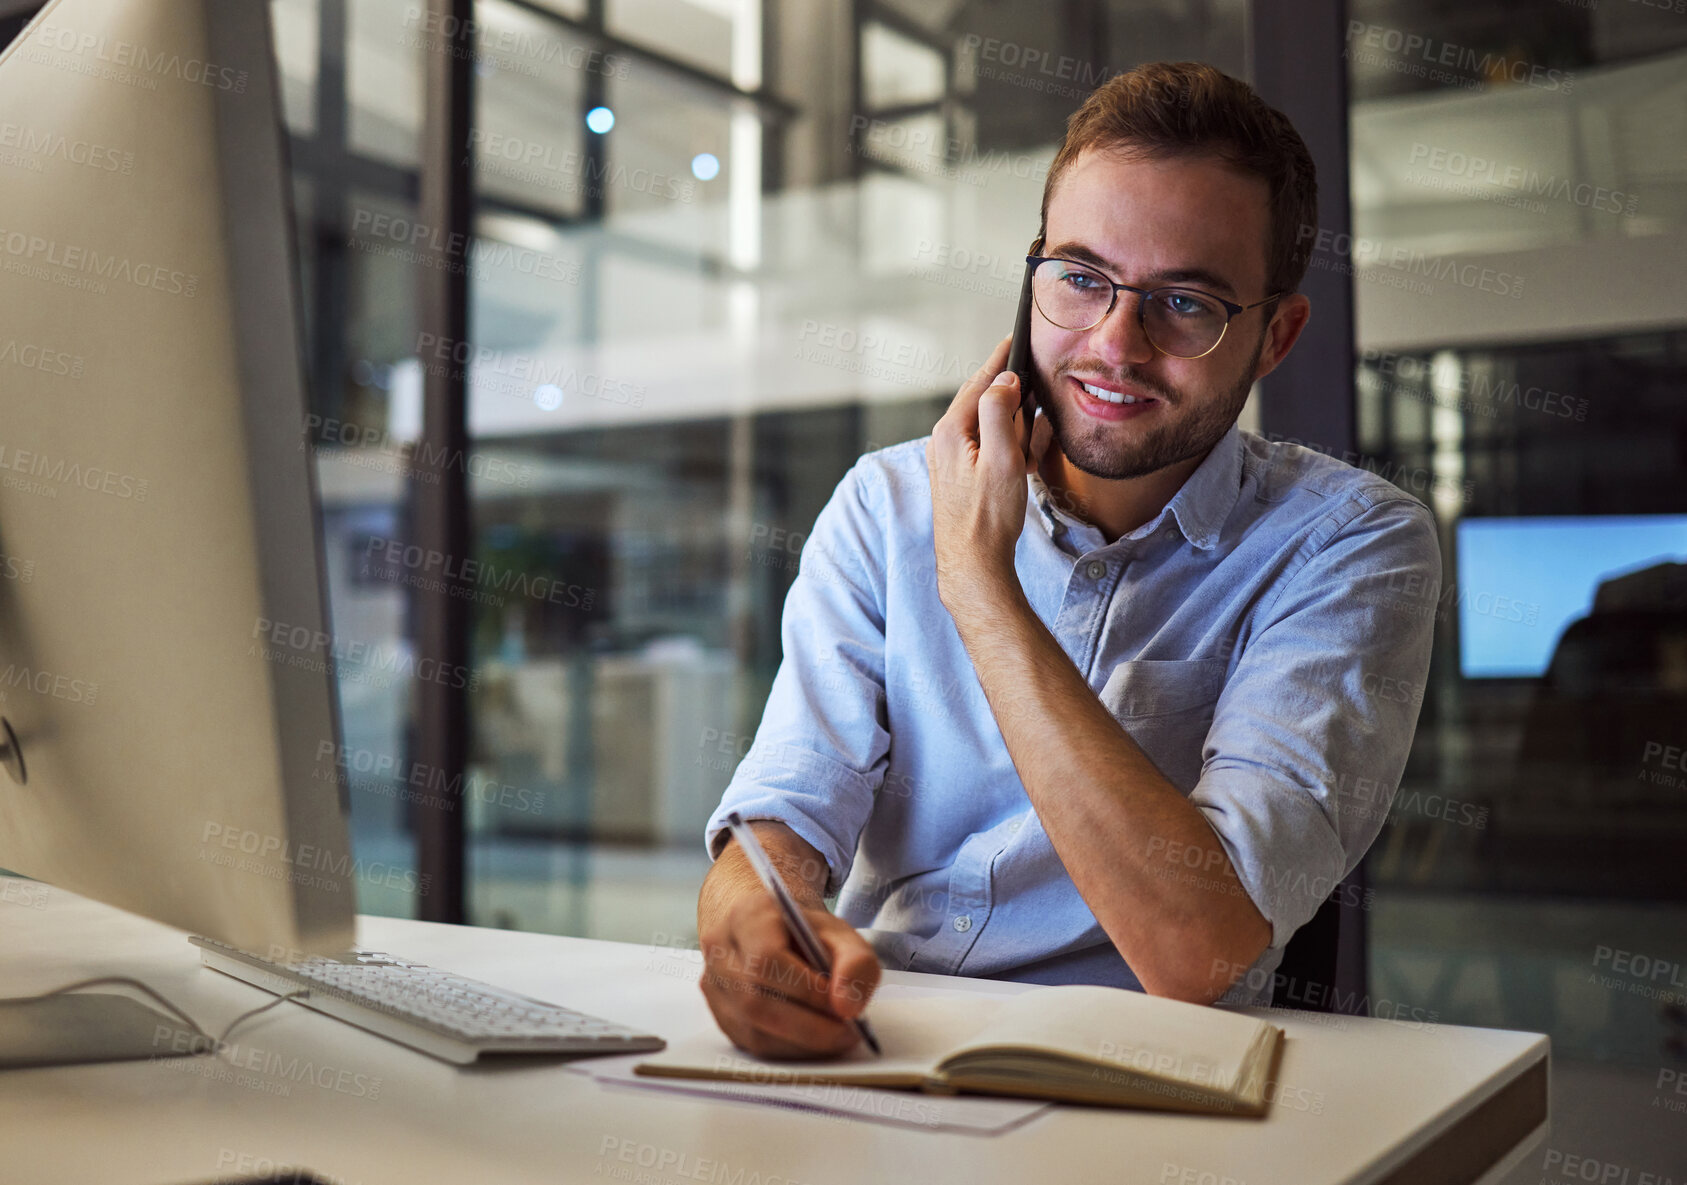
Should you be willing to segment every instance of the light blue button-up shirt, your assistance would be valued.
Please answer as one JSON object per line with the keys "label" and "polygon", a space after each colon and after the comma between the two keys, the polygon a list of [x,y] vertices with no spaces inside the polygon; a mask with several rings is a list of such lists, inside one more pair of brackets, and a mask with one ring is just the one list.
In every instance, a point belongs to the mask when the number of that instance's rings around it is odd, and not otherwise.
{"label": "light blue button-up shirt", "polygon": [[[1155,518],[1108,545],[1098,529],[1069,514],[1034,474],[1014,564],[1030,604],[1101,701],[1164,775],[1202,811],[1272,933],[1269,947],[1222,1001],[1266,1005],[1284,944],[1350,872],[1379,833],[1406,761],[1427,674],[1441,565],[1435,525],[1427,507],[1378,476],[1294,444],[1274,443],[1233,426]],[[825,857],[836,914],[863,930],[886,967],[1033,982],[1142,987],[1075,887],[1030,804],[964,646],[936,589],[929,480],[922,438],[864,455],[845,476],[813,525],[783,611],[783,655],[759,729],[705,831],[710,855],[719,855],[727,812],[783,822]],[[1192,854],[1161,850],[1167,877],[1213,879]]]}

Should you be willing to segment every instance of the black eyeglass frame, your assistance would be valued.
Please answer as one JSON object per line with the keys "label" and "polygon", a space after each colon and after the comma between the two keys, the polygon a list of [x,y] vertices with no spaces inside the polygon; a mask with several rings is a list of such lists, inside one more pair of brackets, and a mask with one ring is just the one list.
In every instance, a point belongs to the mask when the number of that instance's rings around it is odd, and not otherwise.
{"label": "black eyeglass frame", "polygon": [[[1024,258],[1032,274],[1045,262],[1058,261],[1079,267],[1098,276],[1112,286],[1110,301],[1104,313],[1088,326],[1080,327],[1060,326],[1041,309],[1040,302],[1036,302],[1038,311],[1049,323],[1073,332],[1084,332],[1100,324],[1116,307],[1120,290],[1127,291],[1142,297],[1137,306],[1137,318],[1145,338],[1160,353],[1182,360],[1195,360],[1206,357],[1218,348],[1227,332],[1229,323],[1239,314],[1281,298],[1285,293],[1279,292],[1247,305],[1238,304],[1202,290],[1184,285],[1168,285],[1147,289],[1119,283],[1090,265],[1061,257],[1047,257],[1032,254]],[[1190,356],[1177,355],[1164,350],[1153,340],[1146,327],[1145,312],[1147,299],[1159,292],[1187,292],[1217,302],[1227,311],[1226,321],[1213,345],[1201,354]],[[1035,302],[1035,287],[1033,283],[1033,298]]]}

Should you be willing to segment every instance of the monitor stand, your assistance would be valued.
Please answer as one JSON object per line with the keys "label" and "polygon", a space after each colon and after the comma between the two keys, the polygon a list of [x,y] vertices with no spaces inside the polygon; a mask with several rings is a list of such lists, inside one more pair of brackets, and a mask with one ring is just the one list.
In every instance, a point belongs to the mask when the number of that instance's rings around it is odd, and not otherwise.
{"label": "monitor stand", "polygon": [[63,993],[42,998],[0,1002],[0,1069],[181,1057],[211,1052],[209,1038],[182,1027],[179,1021],[121,994],[91,993]]}

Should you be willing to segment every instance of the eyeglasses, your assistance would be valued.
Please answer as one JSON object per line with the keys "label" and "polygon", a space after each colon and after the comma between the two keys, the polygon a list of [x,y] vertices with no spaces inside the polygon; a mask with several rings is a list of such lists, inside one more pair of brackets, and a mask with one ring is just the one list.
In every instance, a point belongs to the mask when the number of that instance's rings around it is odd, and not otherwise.
{"label": "eyeglasses", "polygon": [[1032,287],[1036,307],[1054,326],[1081,332],[1099,324],[1112,312],[1121,290],[1140,295],[1137,318],[1149,342],[1160,352],[1186,361],[1206,356],[1219,346],[1230,321],[1237,315],[1280,298],[1280,292],[1248,305],[1240,305],[1195,289],[1179,287],[1144,289],[1118,283],[1092,268],[1067,259],[1028,255],[1025,262],[1033,268]]}

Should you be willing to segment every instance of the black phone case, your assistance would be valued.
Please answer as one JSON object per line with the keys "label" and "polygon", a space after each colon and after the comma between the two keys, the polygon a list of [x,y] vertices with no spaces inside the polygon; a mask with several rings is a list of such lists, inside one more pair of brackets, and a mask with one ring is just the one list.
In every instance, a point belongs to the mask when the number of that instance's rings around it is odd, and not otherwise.
{"label": "black phone case", "polygon": [[1021,412],[1025,423],[1030,423],[1036,408],[1034,376],[1030,353],[1030,318],[1033,302],[1031,284],[1033,267],[1027,263],[1025,271],[1006,368],[1018,375],[1021,394]]}

